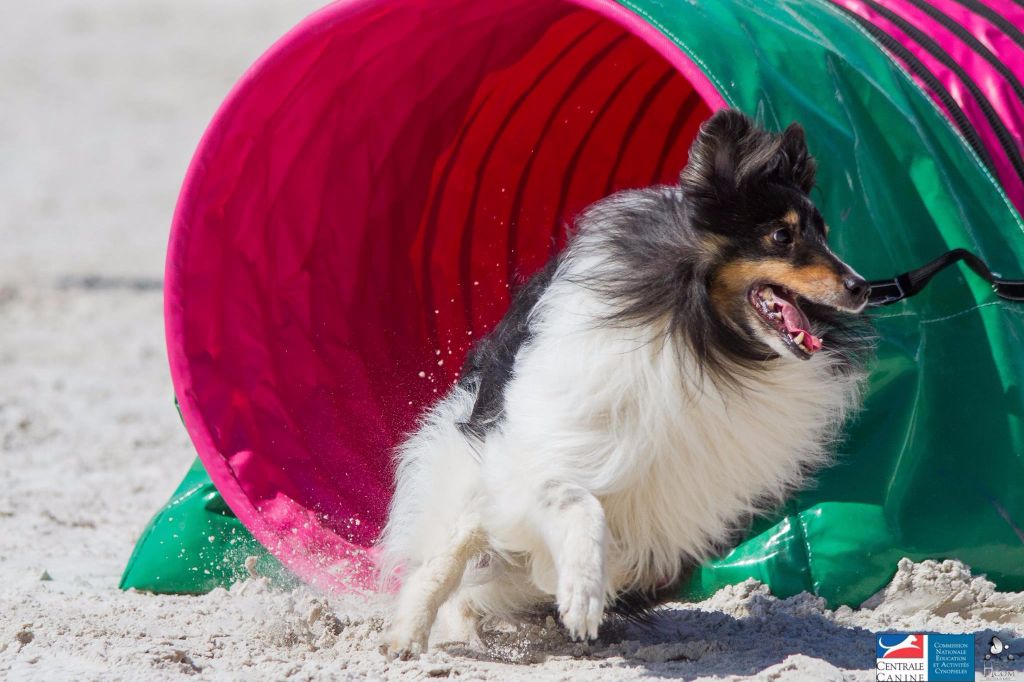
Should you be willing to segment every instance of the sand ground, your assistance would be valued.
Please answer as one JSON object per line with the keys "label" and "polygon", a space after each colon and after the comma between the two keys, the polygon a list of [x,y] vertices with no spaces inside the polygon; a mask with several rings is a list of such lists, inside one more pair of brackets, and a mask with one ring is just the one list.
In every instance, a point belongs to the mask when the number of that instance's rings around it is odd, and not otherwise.
{"label": "sand ground", "polygon": [[620,627],[589,647],[570,643],[548,622],[490,636],[487,650],[442,649],[419,661],[388,664],[375,651],[382,603],[270,589],[259,578],[198,598],[118,592],[117,578],[144,523],[172,491],[194,455],[173,409],[163,347],[160,284],[166,233],[181,177],[205,124],[236,77],[272,40],[319,3],[315,0],[49,0],[0,5],[0,536],[0,679],[359,679],[363,678],[560,679],[694,678],[796,680],[874,679],[873,632],[889,628],[998,633],[1024,650],[1024,594],[1004,595],[957,563],[904,564],[889,590],[862,609],[830,611],[809,595],[778,601],[754,582],[731,588],[700,604],[672,606],[648,628]]}

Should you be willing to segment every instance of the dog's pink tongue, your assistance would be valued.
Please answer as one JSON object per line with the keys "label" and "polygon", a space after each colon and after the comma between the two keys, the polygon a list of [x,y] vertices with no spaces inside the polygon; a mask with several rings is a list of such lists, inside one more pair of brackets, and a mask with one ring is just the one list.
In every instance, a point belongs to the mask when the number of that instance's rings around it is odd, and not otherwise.
{"label": "dog's pink tongue", "polygon": [[822,340],[810,333],[805,327],[809,326],[806,318],[793,304],[780,297],[776,297],[776,301],[780,304],[782,311],[783,321],[787,331],[793,335],[797,335],[802,331],[805,335],[803,342],[803,346],[812,353],[818,350],[823,346]]}

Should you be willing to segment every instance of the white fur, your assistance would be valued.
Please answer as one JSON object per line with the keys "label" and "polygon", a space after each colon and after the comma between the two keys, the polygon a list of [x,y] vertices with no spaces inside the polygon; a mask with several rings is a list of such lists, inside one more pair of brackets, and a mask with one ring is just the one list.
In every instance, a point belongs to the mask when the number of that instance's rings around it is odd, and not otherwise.
{"label": "white fur", "polygon": [[[472,443],[454,426],[472,411],[474,395],[458,387],[430,412],[419,431],[400,449],[396,493],[382,543],[386,579],[399,567],[413,575],[405,580],[395,621],[384,643],[391,653],[417,652],[426,642],[437,606],[453,593],[452,608],[467,619],[483,615],[508,619],[554,600],[564,624],[575,637],[595,636],[607,602],[624,589],[663,586],[679,576],[685,565],[705,560],[747,515],[781,498],[801,482],[802,467],[823,462],[833,436],[856,398],[859,377],[834,375],[824,352],[802,362],[786,352],[735,386],[712,380],[676,338],[654,324],[627,329],[600,323],[608,305],[572,277],[600,265],[592,256],[566,260],[533,311],[533,339],[518,352],[514,374],[505,391],[505,420],[481,443]],[[475,556],[464,576],[454,560],[473,550]]]}

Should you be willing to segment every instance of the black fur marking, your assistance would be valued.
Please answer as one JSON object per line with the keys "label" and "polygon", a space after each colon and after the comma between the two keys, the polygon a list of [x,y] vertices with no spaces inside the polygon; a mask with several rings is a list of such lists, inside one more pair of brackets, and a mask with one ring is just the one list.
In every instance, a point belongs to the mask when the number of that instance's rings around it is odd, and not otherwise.
{"label": "black fur marking", "polygon": [[630,591],[619,593],[607,609],[609,613],[622,619],[640,625],[652,625],[658,607],[668,602],[679,600],[682,586],[689,581],[697,567],[697,564],[686,564],[679,578],[670,583],[649,589],[643,589],[637,588]]}
{"label": "black fur marking", "polygon": [[552,258],[544,269],[530,279],[515,293],[508,311],[493,331],[476,343],[469,353],[462,369],[459,385],[477,394],[469,420],[458,423],[458,427],[465,436],[482,440],[488,432],[500,424],[504,414],[504,394],[505,388],[512,375],[518,351],[531,339],[530,317],[537,302],[551,282],[558,262],[558,258]]}
{"label": "black fur marking", "polygon": [[[773,186],[792,187],[807,196],[815,185],[816,164],[807,147],[802,127],[795,122],[780,134],[774,134],[757,127],[751,119],[738,111],[724,109],[705,122],[690,152],[689,162],[680,177],[680,183],[697,207],[729,208],[742,214],[744,208],[754,208],[750,192],[762,195]],[[709,223],[704,226],[708,229],[721,229],[727,225]]]}

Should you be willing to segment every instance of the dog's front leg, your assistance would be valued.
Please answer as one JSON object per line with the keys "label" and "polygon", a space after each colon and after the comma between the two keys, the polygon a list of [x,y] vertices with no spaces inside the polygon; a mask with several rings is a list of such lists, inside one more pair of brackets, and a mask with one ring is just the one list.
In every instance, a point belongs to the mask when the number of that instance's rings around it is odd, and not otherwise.
{"label": "dog's front leg", "polygon": [[543,486],[538,513],[538,525],[546,545],[553,559],[557,573],[557,585],[556,600],[561,620],[574,639],[596,638],[603,619],[606,595],[606,550],[608,542],[608,532],[603,509],[599,501],[587,490],[577,485],[550,481]]}
{"label": "dog's front leg", "polygon": [[463,517],[452,531],[449,542],[436,554],[426,559],[403,581],[393,621],[381,644],[381,652],[390,657],[399,657],[404,659],[418,655],[426,650],[431,629],[440,607],[459,584],[468,562],[486,547],[485,537],[475,515],[468,514]]}

